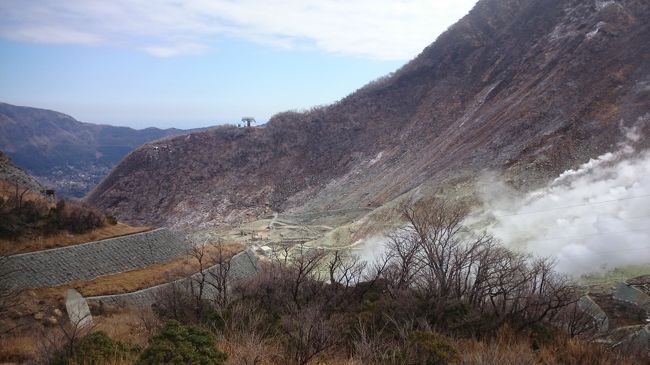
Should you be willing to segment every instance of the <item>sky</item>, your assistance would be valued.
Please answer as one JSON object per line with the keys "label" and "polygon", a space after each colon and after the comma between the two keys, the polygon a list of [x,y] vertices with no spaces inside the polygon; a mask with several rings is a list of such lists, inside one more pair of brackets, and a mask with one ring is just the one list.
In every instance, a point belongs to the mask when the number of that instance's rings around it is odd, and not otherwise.
{"label": "sky", "polygon": [[130,126],[135,128],[158,127],[194,128],[224,123],[235,123],[243,116],[253,116],[262,123],[276,113],[287,110],[299,110],[334,102],[375,79],[394,71],[417,55],[451,25],[469,12],[477,0],[140,0],[0,0],[0,102],[57,110],[85,122]]}

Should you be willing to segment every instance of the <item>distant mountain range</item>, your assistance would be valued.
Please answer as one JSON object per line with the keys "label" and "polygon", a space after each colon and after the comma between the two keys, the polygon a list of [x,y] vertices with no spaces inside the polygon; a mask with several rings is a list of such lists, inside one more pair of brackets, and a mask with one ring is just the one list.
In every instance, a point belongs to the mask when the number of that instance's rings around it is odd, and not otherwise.
{"label": "distant mountain range", "polygon": [[396,72],[357,91],[335,104],[303,113],[286,112],[274,116],[264,128],[225,127],[149,144],[131,153],[87,197],[93,203],[133,223],[191,225],[203,222],[238,222],[275,211],[313,211],[356,207],[377,208],[401,197],[430,195],[445,187],[457,192],[475,182],[484,170],[498,174],[514,188],[527,189],[537,188],[558,174],[612,149],[625,139],[626,128],[636,127],[643,137],[637,143],[648,147],[650,126],[650,2],[634,0],[606,1],[563,0],[480,0],[474,9],[414,59]]}
{"label": "distant mountain range", "polygon": [[149,128],[140,130],[124,127],[83,123],[67,115],[54,111],[0,103],[0,149],[10,156],[14,163],[23,168],[49,188],[56,189],[59,196],[82,197],[93,187],[125,156],[134,149],[147,142],[170,136],[177,135],[188,132],[180,129],[167,129]]}

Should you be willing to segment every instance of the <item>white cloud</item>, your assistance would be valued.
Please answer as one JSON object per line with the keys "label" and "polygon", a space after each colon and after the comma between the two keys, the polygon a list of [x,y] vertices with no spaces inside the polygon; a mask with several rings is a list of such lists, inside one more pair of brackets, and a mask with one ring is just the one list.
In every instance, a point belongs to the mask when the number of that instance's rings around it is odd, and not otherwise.
{"label": "white cloud", "polygon": [[119,0],[106,1],[92,0],[38,0],[34,1],[14,0],[0,0],[0,37],[22,41],[89,45],[106,44],[142,49],[156,56],[167,57],[196,52],[214,47],[222,35],[280,47],[313,47],[330,53],[361,56],[382,59],[405,60],[416,55],[448,27],[468,12],[477,0],[328,0],[265,0],[157,0],[141,1]]}
{"label": "white cloud", "polygon": [[145,46],[143,50],[152,55],[158,57],[165,58],[177,56],[181,55],[194,54],[200,54],[208,48],[201,44],[193,44],[189,43],[187,44],[173,45],[169,46],[165,45],[157,46]]}
{"label": "white cloud", "polygon": [[99,44],[102,41],[97,36],[88,33],[52,26],[29,26],[17,29],[7,35],[7,38],[18,41],[23,41],[43,43],[62,44],[77,44],[90,46]]}

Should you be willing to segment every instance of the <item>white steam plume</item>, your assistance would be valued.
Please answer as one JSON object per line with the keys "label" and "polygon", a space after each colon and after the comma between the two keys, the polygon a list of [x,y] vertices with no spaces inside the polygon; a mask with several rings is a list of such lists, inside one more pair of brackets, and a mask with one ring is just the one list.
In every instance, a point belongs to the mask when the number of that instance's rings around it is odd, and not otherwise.
{"label": "white steam plume", "polygon": [[[519,199],[502,184],[485,184],[491,186],[490,191],[483,191],[486,213],[472,219],[482,220],[488,215],[497,221],[487,229],[507,246],[537,255],[557,258],[558,271],[573,274],[579,274],[631,264],[650,264],[650,152],[635,154],[631,147],[625,145],[619,151],[605,154],[584,164],[577,169],[564,172],[547,187],[534,191]],[[638,140],[638,135],[633,132],[628,133],[628,138],[633,141]]]}
{"label": "white steam plume", "polygon": [[[483,209],[468,216],[464,223],[476,232],[486,230],[509,248],[530,253],[536,256],[556,258],[558,270],[564,273],[578,275],[633,264],[650,265],[650,151],[638,153],[629,145],[621,144],[618,151],[606,153],[581,165],[578,169],[565,171],[546,187],[524,194],[515,191],[495,177],[486,177],[478,189],[483,201]],[[384,252],[387,237],[381,235],[367,238],[357,246],[357,254],[366,260],[372,261]],[[638,142],[641,138],[636,129],[628,129],[627,135],[628,142]],[[642,121],[647,121],[650,115],[645,115]]]}

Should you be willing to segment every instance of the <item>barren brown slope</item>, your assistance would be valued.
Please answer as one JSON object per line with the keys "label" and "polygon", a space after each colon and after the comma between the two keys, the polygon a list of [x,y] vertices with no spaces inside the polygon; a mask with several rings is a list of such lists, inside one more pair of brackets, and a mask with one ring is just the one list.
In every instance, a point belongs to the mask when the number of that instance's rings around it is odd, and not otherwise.
{"label": "barren brown slope", "polygon": [[36,192],[40,192],[43,188],[37,180],[22,169],[14,164],[8,156],[4,152],[0,151],[0,193],[6,189],[14,188],[17,186],[29,189]]}
{"label": "barren brown slope", "polygon": [[601,1],[567,0],[481,0],[470,13],[398,72],[363,88],[331,106],[304,113],[279,113],[263,128],[242,129],[227,127],[150,144],[130,154],[88,197],[90,201],[134,223],[187,225],[214,220],[233,220],[261,214],[266,210],[308,206],[315,209],[380,205],[423,184],[435,184],[454,177],[471,175],[488,168],[507,172],[515,185],[534,184],[612,148],[624,138],[624,127],[638,125],[647,130],[650,95],[650,3],[640,0]]}

